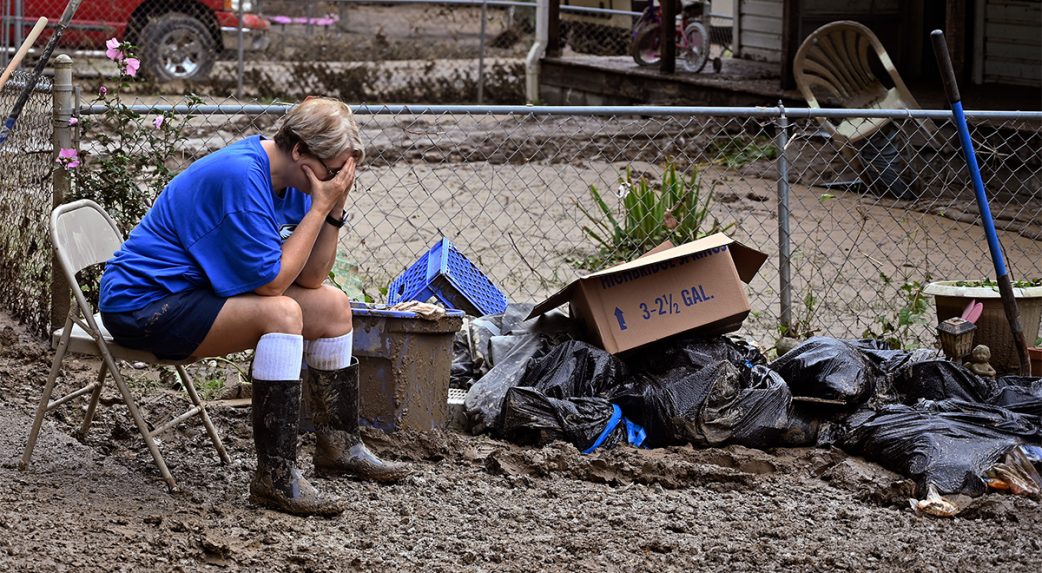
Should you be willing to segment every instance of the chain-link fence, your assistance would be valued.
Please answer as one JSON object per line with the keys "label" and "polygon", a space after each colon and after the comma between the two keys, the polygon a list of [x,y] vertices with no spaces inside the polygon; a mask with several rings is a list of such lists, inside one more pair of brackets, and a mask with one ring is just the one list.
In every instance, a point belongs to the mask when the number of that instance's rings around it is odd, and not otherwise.
{"label": "chain-link fence", "polygon": [[[153,81],[137,88],[144,93],[197,93],[226,96],[292,100],[314,93],[337,96],[349,101],[453,103],[465,102],[522,103],[524,98],[524,56],[531,45],[535,14],[535,3],[519,0],[386,0],[379,2],[352,0],[124,0],[107,2],[83,2],[59,46],[59,51],[76,52],[80,77],[113,78],[118,68],[105,58],[105,42],[111,37],[137,45],[142,74]],[[12,54],[40,15],[57,21],[68,0],[3,0],[3,15],[5,25],[0,43]]]}
{"label": "chain-link fence", "polygon": [[[103,82],[116,76],[118,67],[105,58],[105,42],[112,37],[136,45],[142,74],[152,81],[137,86],[142,93],[196,93],[223,96],[292,100],[319,93],[357,102],[396,102],[509,104],[524,102],[525,57],[534,40],[536,9],[535,0],[233,0],[122,0],[109,2],[83,2],[62,39],[58,51],[75,52],[80,78],[92,76]],[[659,61],[660,13],[658,2],[648,11],[648,0],[572,1],[560,7],[560,31],[566,57],[614,56],[651,65]],[[722,58],[729,54],[730,15],[712,12],[709,2],[688,0],[677,8],[677,61],[680,70],[720,69]],[[3,23],[0,45],[5,58],[15,51],[38,17],[47,17],[53,25],[63,12],[68,0],[2,0]]]}
{"label": "chain-link fence", "polygon": [[[4,221],[0,242],[0,305],[34,330],[40,331],[50,323],[51,252],[47,226],[52,205],[52,171],[54,166],[52,140],[52,99],[50,82],[44,79],[38,82],[7,141],[0,148],[0,220]],[[0,109],[10,110],[28,80],[28,73],[16,71],[0,92]]]}
{"label": "chain-link fence", "polygon": [[[364,294],[380,301],[389,282],[442,236],[448,237],[514,301],[539,301],[587,270],[629,258],[665,239],[686,240],[717,227],[771,256],[749,288],[753,312],[745,328],[762,341],[770,341],[783,323],[802,336],[813,332],[848,338],[870,333],[910,344],[931,344],[935,315],[923,288],[930,280],[979,279],[994,274],[953,126],[946,112],[722,108],[363,107],[356,109],[368,150],[352,200],[353,226],[343,239],[343,256]],[[1041,113],[982,112],[969,115],[1000,234],[1014,279],[1042,277],[1038,240],[1042,239]],[[175,169],[246,134],[268,133],[285,106],[214,106],[197,108],[186,125]],[[690,203],[650,225],[627,221],[623,198],[646,180],[654,197],[668,164],[681,174]],[[839,142],[815,115],[877,129],[858,142]],[[620,228],[614,229],[592,192],[600,194]],[[685,217],[697,216],[704,206],[709,212],[696,231]],[[146,118],[170,108],[140,107]],[[83,151],[95,155],[89,134],[84,134]]]}

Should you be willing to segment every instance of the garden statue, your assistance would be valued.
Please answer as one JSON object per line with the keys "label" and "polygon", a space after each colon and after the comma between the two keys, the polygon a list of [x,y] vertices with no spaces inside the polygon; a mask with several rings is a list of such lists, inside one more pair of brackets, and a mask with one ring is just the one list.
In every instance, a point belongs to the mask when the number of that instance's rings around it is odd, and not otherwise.
{"label": "garden statue", "polygon": [[991,357],[991,353],[989,347],[985,345],[978,345],[972,350],[970,362],[964,363],[965,367],[978,376],[993,378],[996,376],[996,370],[990,365],[989,361]]}

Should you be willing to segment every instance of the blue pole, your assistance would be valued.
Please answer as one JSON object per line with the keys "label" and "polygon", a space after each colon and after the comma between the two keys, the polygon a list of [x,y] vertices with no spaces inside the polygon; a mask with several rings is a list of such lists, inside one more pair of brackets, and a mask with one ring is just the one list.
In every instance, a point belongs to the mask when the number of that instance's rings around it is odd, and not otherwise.
{"label": "blue pole", "polygon": [[970,173],[974,187],[978,208],[981,215],[992,259],[997,276],[1001,277],[1008,274],[990,208],[981,174],[961,102],[956,100],[951,105],[962,148]]}

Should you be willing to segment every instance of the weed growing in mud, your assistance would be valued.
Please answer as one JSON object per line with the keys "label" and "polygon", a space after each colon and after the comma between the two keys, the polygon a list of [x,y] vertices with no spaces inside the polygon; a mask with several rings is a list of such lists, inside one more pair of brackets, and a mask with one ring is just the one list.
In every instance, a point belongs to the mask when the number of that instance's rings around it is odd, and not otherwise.
{"label": "weed growing in mud", "polygon": [[[879,315],[877,319],[879,327],[878,333],[871,327],[865,330],[862,337],[881,339],[894,349],[910,348],[915,346],[913,329],[927,325],[929,321],[928,314],[929,306],[923,291],[931,279],[928,275],[923,281],[913,280],[906,280],[897,288],[903,297],[903,303],[897,314],[896,318],[885,315]],[[879,277],[885,287],[892,287],[894,283],[893,279],[880,271]]]}
{"label": "weed growing in mud", "polygon": [[[808,338],[816,334],[815,325],[821,302],[828,299],[836,290],[838,281],[834,281],[818,289],[809,286],[802,299],[802,308],[797,308],[790,324],[779,324],[778,331],[781,336],[802,339]],[[859,245],[869,219],[868,213],[859,205],[859,227],[852,244]],[[847,250],[845,255],[837,270],[837,276],[842,276],[855,250],[852,248]],[[823,204],[835,196],[824,194],[818,198]],[[794,259],[801,253],[797,252],[792,255]],[[815,294],[816,290],[819,294]]]}
{"label": "weed growing in mud", "polygon": [[732,136],[725,138],[719,138],[712,140],[707,151],[708,155],[714,158],[712,162],[730,169],[737,169],[755,161],[763,159],[771,160],[777,158],[778,148],[770,138],[763,136],[750,137],[746,136]]}
{"label": "weed growing in mud", "polygon": [[710,212],[713,196],[712,189],[704,192],[699,172],[693,167],[687,176],[678,173],[672,161],[667,161],[660,184],[656,186],[643,177],[635,182],[629,167],[620,181],[619,194],[622,203],[620,216],[616,217],[616,209],[610,207],[599,190],[591,184],[590,193],[599,211],[596,216],[577,202],[577,207],[592,224],[582,227],[583,232],[599,246],[598,253],[572,261],[579,268],[594,270],[619,262],[629,261],[669,239],[676,246],[719,232],[725,232],[735,227],[734,221],[723,226]]}
{"label": "weed growing in mud", "polygon": [[[119,83],[100,86],[92,105],[105,105],[105,113],[77,120],[73,123],[79,131],[77,140],[89,138],[90,147],[77,156],[75,162],[66,161],[64,165],[71,175],[73,186],[71,199],[91,199],[104,207],[124,233],[136,226],[158,195],[175,174],[168,163],[182,146],[184,129],[192,114],[179,115],[169,111],[153,116],[145,116],[129,108],[121,99],[121,93],[138,81],[135,47],[126,42],[116,44],[110,39],[109,58],[115,62],[120,72]],[[96,306],[100,268],[85,271],[80,281],[88,299]],[[203,103],[196,95],[187,95],[183,104],[191,106]]]}

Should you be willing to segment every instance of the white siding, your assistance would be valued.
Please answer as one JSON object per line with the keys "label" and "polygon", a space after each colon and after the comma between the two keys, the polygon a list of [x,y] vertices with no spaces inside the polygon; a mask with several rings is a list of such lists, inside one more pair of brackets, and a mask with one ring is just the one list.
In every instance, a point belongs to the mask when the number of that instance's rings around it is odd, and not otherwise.
{"label": "white siding", "polygon": [[736,36],[735,47],[737,55],[750,59],[780,63],[782,56],[783,0],[737,0]]}
{"label": "white siding", "polygon": [[1042,3],[1037,0],[987,0],[984,17],[984,39],[983,74],[985,83],[995,83],[1038,86],[1042,85]]}

